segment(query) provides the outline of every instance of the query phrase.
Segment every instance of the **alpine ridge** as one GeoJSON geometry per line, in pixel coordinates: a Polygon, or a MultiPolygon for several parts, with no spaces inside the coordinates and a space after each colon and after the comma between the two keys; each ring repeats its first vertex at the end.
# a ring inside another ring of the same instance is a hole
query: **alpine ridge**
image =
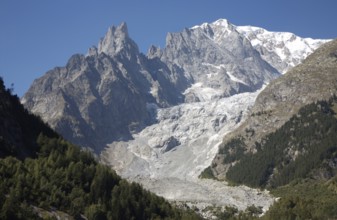
{"type": "Polygon", "coordinates": [[[94,47],[90,48],[86,56],[77,54],[71,57],[65,67],[58,67],[48,72],[42,77],[36,80],[22,99],[22,103],[30,110],[39,115],[66,138],[82,146],[91,148],[98,152],[105,148],[106,144],[119,139],[131,139],[131,133],[136,132],[147,125],[152,123],[147,103],[154,103],[161,107],[179,104],[183,99],[178,85],[186,81],[183,76],[171,72],[165,64],[155,59],[150,60],[140,53],[136,44],[128,35],[126,23],[124,23],[117,27],[110,27],[106,35],[99,43],[98,48],[94,47]]]}
{"type": "MultiPolygon", "coordinates": [[[[292,50],[287,50],[287,44],[275,35],[268,35],[257,45],[253,31],[241,29],[223,18],[212,23],[184,29],[181,33],[167,33],[165,49],[151,46],[146,56],[139,51],[137,45],[129,36],[126,24],[109,28],[107,34],[99,42],[97,47],[91,47],[86,55],[73,55],[65,67],[57,67],[36,80],[22,99],[26,108],[40,116],[67,139],[75,143],[95,150],[103,162],[109,165],[124,177],[140,182],[149,189],[167,198],[180,201],[198,203],[201,207],[212,204],[236,206],[241,210],[253,204],[261,206],[266,211],[273,200],[267,193],[243,187],[232,187],[212,181],[198,179],[200,172],[209,166],[217,152],[223,136],[236,128],[248,117],[247,112],[253,105],[255,99],[265,86],[278,77],[288,68],[294,66],[292,50]],[[269,56],[266,51],[272,51],[268,42],[272,42],[283,50],[289,52],[281,56],[273,54],[269,56]],[[277,67],[278,59],[282,59],[283,64],[277,67]]],[[[296,62],[300,62],[311,52],[326,41],[322,40],[313,40],[304,44],[302,49],[309,52],[300,56],[296,53],[296,62]]],[[[289,33],[280,33],[276,35],[286,35],[289,33]]]]}

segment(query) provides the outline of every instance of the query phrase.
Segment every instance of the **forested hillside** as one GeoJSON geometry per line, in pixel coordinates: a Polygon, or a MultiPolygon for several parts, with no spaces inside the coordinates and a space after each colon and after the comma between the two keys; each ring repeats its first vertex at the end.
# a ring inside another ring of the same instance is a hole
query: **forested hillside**
{"type": "Polygon", "coordinates": [[[226,175],[227,180],[235,184],[243,184],[260,188],[268,188],[276,197],[280,197],[280,200],[274,204],[262,219],[329,219],[337,217],[337,133],[336,99],[335,97],[328,101],[323,101],[311,104],[304,107],[277,131],[267,136],[258,147],[256,152],[252,153],[244,153],[245,146],[243,141],[239,139],[234,139],[223,147],[221,153],[225,154],[224,162],[233,164],[229,169],[226,175]]]}
{"type": "Polygon", "coordinates": [[[0,219],[54,219],[59,218],[86,219],[199,219],[197,215],[176,208],[162,198],[155,195],[143,189],[139,184],[129,183],[121,178],[113,171],[109,167],[99,164],[91,154],[68,142],[54,132],[40,120],[26,111],[21,105],[17,97],[11,95],[11,91],[6,89],[1,78],[0,83],[0,101],[1,105],[0,112],[1,121],[0,130],[0,150],[1,154],[0,165],[0,219]]]}
{"type": "Polygon", "coordinates": [[[11,94],[13,89],[6,89],[3,81],[0,77],[0,147],[0,158],[11,155],[22,159],[28,156],[35,157],[38,150],[38,146],[36,142],[38,135],[42,132],[50,137],[58,137],[58,135],[37,116],[31,114],[21,105],[18,97],[11,94]]]}
{"type": "Polygon", "coordinates": [[[228,180],[241,184],[245,184],[255,187],[266,187],[273,188],[287,184],[296,179],[309,177],[317,179],[328,179],[334,176],[337,171],[337,121],[336,114],[333,109],[336,104],[332,99],[330,102],[323,101],[311,104],[304,107],[277,131],[267,136],[257,148],[257,152],[243,154],[241,149],[244,149],[243,142],[238,141],[235,146],[236,152],[229,153],[233,147],[231,142],[221,150],[226,151],[225,159],[227,163],[237,160],[241,160],[229,168],[226,176],[228,180]]]}

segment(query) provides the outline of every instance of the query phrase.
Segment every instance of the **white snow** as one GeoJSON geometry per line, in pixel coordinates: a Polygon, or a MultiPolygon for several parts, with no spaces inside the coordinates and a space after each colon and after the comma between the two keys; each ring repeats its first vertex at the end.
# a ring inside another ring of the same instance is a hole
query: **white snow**
{"type": "Polygon", "coordinates": [[[214,26],[212,27],[216,26],[221,28],[224,29],[228,28],[229,25],[231,25],[227,19],[220,19],[214,22],[209,24],[210,23],[204,23],[200,25],[193,26],[191,29],[196,29],[200,28],[204,29],[205,28],[209,25],[214,26]]]}
{"type": "MultiPolygon", "coordinates": [[[[185,95],[191,93],[195,95],[201,101],[206,101],[216,99],[222,95],[223,91],[220,89],[216,89],[204,86],[203,83],[199,82],[194,84],[189,88],[185,90],[183,94],[185,95]]],[[[211,75],[207,75],[207,77],[212,77],[211,75]]]]}
{"type": "MultiPolygon", "coordinates": [[[[219,74],[222,72],[224,72],[229,76],[230,80],[247,85],[247,83],[242,80],[241,80],[234,76],[231,72],[226,70],[226,66],[222,64],[218,65],[216,65],[208,63],[202,63],[202,65],[210,67],[214,69],[215,69],[214,72],[207,74],[207,77],[210,78],[219,74]]],[[[200,85],[200,83],[196,83],[199,85],[200,85]]]]}
{"type": "Polygon", "coordinates": [[[226,72],[226,73],[230,78],[232,81],[238,82],[244,84],[248,85],[243,81],[241,80],[236,77],[231,73],[230,72],[226,72]]]}

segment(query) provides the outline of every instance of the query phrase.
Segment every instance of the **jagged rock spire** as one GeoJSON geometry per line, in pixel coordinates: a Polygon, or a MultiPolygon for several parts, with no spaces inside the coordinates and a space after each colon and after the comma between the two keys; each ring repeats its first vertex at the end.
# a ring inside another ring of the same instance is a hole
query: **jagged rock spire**
{"type": "Polygon", "coordinates": [[[108,55],[113,56],[125,49],[129,50],[128,51],[132,50],[138,53],[139,51],[138,47],[136,44],[129,36],[127,25],[124,21],[117,27],[113,26],[109,27],[109,28],[104,38],[99,42],[98,47],[98,53],[104,53],[108,55]]]}

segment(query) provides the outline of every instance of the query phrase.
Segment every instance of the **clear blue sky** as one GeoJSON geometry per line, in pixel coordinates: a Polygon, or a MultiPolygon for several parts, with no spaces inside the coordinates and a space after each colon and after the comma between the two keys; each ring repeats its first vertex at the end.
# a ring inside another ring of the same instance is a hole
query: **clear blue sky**
{"type": "Polygon", "coordinates": [[[323,38],[337,38],[337,0],[240,0],[236,1],[216,0],[124,0],[117,1],[110,0],[0,0],[0,74],[8,86],[13,82],[15,91],[20,97],[27,91],[33,80],[41,76],[47,71],[57,66],[64,66],[71,55],[78,53],[85,54],[89,47],[98,43],[99,39],[103,37],[109,26],[118,25],[124,21],[128,24],[130,37],[139,45],[141,51],[145,53],[151,44],[164,47],[167,32],[178,32],[186,27],[190,27],[206,22],[212,22],[221,18],[225,18],[235,25],[250,25],[262,27],[271,31],[285,31],[292,32],[302,37],[323,38]]]}

